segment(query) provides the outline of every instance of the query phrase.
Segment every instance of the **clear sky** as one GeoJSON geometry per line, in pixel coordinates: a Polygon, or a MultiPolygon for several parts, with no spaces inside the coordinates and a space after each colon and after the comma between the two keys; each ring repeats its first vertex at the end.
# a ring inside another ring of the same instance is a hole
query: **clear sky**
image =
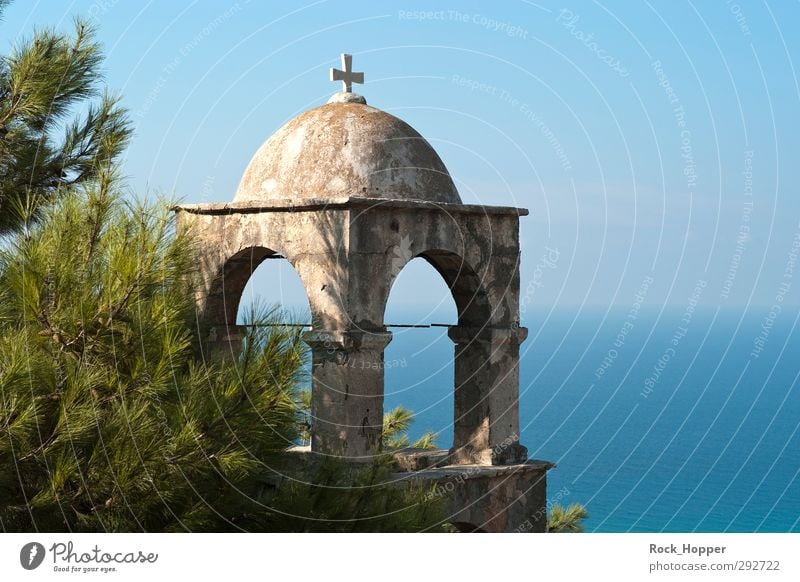
{"type": "MultiPolygon", "coordinates": [[[[250,157],[269,135],[298,112],[323,103],[338,87],[326,78],[341,52],[353,53],[355,70],[365,71],[366,85],[357,88],[373,105],[407,120],[435,146],[449,169],[465,202],[526,206],[532,215],[522,220],[522,309],[645,304],[686,306],[693,296],[702,304],[769,308],[787,281],[784,303],[800,304],[800,265],[794,269],[792,249],[800,243],[800,88],[798,81],[800,3],[792,1],[530,2],[337,1],[297,2],[213,1],[139,2],[106,0],[62,2],[16,0],[0,25],[4,52],[36,26],[70,27],[73,16],[82,15],[96,22],[107,53],[107,83],[131,111],[137,130],[124,167],[133,189],[174,192],[188,202],[230,201],[250,157]]],[[[430,270],[411,266],[398,283],[410,288],[433,284],[430,270]]],[[[399,304],[418,302],[420,293],[393,293],[399,304]]]]}

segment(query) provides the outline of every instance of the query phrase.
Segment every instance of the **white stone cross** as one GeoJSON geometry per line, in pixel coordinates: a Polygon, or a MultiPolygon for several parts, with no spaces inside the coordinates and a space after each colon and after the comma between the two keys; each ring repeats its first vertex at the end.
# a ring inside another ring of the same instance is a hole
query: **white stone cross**
{"type": "Polygon", "coordinates": [[[330,68],[330,81],[342,81],[344,86],[344,92],[348,93],[352,93],[352,83],[364,84],[364,72],[352,72],[352,54],[342,54],[341,57],[343,71],[335,68],[330,68]]]}

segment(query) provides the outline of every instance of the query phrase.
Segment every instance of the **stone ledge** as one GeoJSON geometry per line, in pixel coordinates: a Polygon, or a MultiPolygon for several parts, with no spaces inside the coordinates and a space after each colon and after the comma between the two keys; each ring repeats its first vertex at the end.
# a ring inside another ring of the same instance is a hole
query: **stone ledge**
{"type": "Polygon", "coordinates": [[[318,330],[312,329],[303,333],[302,339],[313,349],[320,349],[350,351],[355,350],[383,350],[391,342],[393,334],[384,329],[379,331],[349,330],[318,330]]]}
{"type": "MultiPolygon", "coordinates": [[[[407,448],[394,451],[386,451],[393,457],[399,473],[419,474],[426,479],[444,478],[448,476],[466,473],[473,473],[482,476],[500,476],[512,473],[536,470],[541,471],[547,471],[556,467],[555,463],[543,460],[531,459],[521,463],[506,465],[461,464],[446,464],[451,454],[447,449],[424,449],[407,448]]],[[[289,448],[287,452],[306,462],[319,454],[312,452],[310,445],[296,445],[289,448]]]]}
{"type": "Polygon", "coordinates": [[[463,480],[491,477],[501,477],[523,473],[536,472],[544,473],[556,467],[554,463],[542,460],[529,460],[523,463],[512,465],[449,465],[414,471],[400,471],[397,476],[410,480],[429,480],[434,481],[451,479],[457,477],[463,480]]]}
{"type": "Polygon", "coordinates": [[[436,467],[445,466],[449,456],[449,451],[444,449],[423,449],[407,448],[398,450],[392,454],[395,463],[399,471],[404,472],[411,472],[430,469],[436,467]]]}
{"type": "Polygon", "coordinates": [[[468,204],[445,203],[417,200],[398,200],[350,196],[346,197],[327,198],[283,199],[259,201],[221,203],[187,204],[173,206],[171,210],[206,215],[247,214],[267,212],[292,212],[371,207],[406,208],[433,211],[441,211],[454,214],[475,214],[528,216],[528,209],[515,207],[468,204]]]}

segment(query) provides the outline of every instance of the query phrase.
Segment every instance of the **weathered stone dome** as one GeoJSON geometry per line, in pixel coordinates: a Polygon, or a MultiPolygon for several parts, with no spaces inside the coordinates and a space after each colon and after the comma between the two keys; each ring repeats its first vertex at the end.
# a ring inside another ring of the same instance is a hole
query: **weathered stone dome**
{"type": "Polygon", "coordinates": [[[429,143],[407,123],[383,111],[358,102],[330,102],[325,105],[306,111],[285,124],[262,145],[250,162],[244,174],[235,197],[235,202],[254,202],[284,199],[324,198],[355,196],[370,198],[420,200],[447,203],[461,203],[458,192],[443,162],[429,143]]]}

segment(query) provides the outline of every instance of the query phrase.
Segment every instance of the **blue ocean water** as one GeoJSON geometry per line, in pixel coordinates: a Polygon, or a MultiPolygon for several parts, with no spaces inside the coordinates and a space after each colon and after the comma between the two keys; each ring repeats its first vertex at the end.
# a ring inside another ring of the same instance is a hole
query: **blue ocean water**
{"type": "MultiPolygon", "coordinates": [[[[752,308],[746,312],[698,308],[687,321],[685,312],[672,310],[641,310],[633,319],[626,310],[573,311],[562,309],[528,320],[529,338],[521,347],[521,442],[528,447],[530,456],[558,463],[548,476],[548,500],[562,503],[581,502],[588,507],[587,531],[607,532],[800,532],[800,334],[796,328],[800,311],[786,309],[771,318],[768,309],[752,308]]],[[[386,409],[402,404],[417,412],[413,436],[432,428],[439,432],[439,446],[448,447],[452,441],[453,391],[453,347],[443,328],[397,330],[386,352],[386,409]]]]}

